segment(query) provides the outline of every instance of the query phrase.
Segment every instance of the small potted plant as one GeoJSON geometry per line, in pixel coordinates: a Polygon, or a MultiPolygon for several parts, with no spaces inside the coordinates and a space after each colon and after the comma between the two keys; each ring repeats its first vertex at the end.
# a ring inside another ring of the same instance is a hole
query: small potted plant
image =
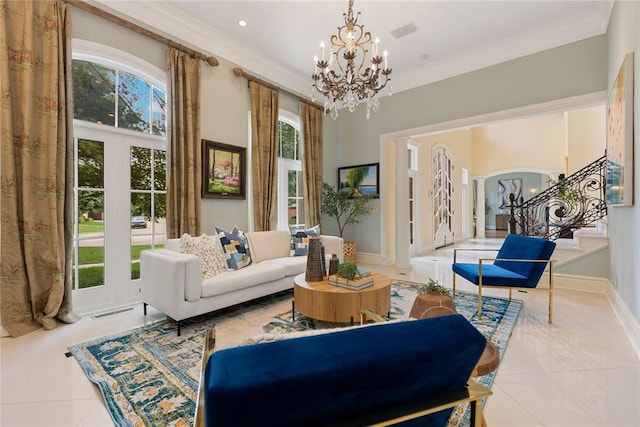
{"type": "Polygon", "coordinates": [[[431,278],[428,278],[428,283],[418,288],[417,292],[420,294],[426,293],[443,295],[444,296],[451,297],[451,293],[448,289],[441,285],[436,281],[431,278]]]}
{"type": "Polygon", "coordinates": [[[409,315],[410,318],[422,319],[444,315],[455,314],[457,311],[449,290],[430,277],[426,284],[417,289],[418,295],[414,302],[409,315]]]}
{"type": "Polygon", "coordinates": [[[338,266],[337,275],[347,279],[351,281],[360,276],[358,268],[356,264],[351,262],[343,262],[338,266]]]}

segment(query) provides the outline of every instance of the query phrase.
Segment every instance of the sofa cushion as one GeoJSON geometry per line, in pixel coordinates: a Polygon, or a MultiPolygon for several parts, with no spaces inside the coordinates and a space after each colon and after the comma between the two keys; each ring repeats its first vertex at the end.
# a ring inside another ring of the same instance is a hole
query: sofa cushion
{"type": "Polygon", "coordinates": [[[263,263],[267,263],[281,266],[284,270],[286,276],[293,276],[297,275],[306,271],[306,267],[307,257],[294,257],[284,256],[286,257],[277,258],[263,261],[263,263]]]}
{"type": "Polygon", "coordinates": [[[251,257],[246,236],[237,226],[234,226],[231,232],[227,232],[217,227],[215,229],[227,257],[226,262],[230,270],[238,270],[247,266],[251,263],[251,257]]]}
{"type": "Polygon", "coordinates": [[[246,233],[248,240],[251,254],[252,262],[259,263],[265,260],[289,256],[290,237],[287,231],[278,230],[272,231],[250,232],[246,233]]]}
{"type": "Polygon", "coordinates": [[[220,274],[212,278],[203,280],[201,284],[201,294],[203,298],[219,295],[235,291],[241,289],[263,284],[272,281],[281,279],[285,277],[285,269],[282,265],[263,263],[253,263],[250,267],[235,271],[228,271],[220,274]]]}
{"type": "Polygon", "coordinates": [[[180,239],[180,244],[181,252],[197,256],[200,260],[200,271],[202,279],[209,278],[221,273],[227,271],[227,266],[225,254],[218,238],[203,234],[197,238],[185,233],[180,239]]]}
{"type": "Polygon", "coordinates": [[[308,254],[308,250],[309,238],[313,236],[320,237],[320,225],[316,225],[316,226],[306,229],[298,227],[290,226],[291,241],[290,256],[304,256],[308,254]]]}

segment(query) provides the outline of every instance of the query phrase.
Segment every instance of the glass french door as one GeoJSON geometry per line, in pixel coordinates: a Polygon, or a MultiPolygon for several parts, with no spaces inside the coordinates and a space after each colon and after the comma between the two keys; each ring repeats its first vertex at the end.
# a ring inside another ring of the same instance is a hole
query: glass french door
{"type": "Polygon", "coordinates": [[[453,205],[453,171],[454,167],[452,155],[443,147],[435,147],[432,152],[433,190],[433,202],[434,248],[438,248],[454,243],[453,222],[453,216],[454,212],[453,205]]]}
{"type": "Polygon", "coordinates": [[[139,299],[139,254],[141,250],[162,246],[166,240],[165,221],[166,191],[166,145],[164,137],[160,137],[111,128],[107,129],[100,125],[78,121],[74,122],[75,149],[75,184],[74,188],[75,214],[72,279],[74,308],[80,314],[105,310],[133,303],[139,299]]]}

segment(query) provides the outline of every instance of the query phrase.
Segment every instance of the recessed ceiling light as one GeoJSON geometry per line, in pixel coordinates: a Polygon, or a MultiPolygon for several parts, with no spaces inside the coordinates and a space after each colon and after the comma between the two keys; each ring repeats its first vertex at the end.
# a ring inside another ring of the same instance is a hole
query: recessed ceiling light
{"type": "Polygon", "coordinates": [[[247,22],[243,20],[241,20],[237,23],[242,27],[246,27],[247,26],[247,22]]]}
{"type": "Polygon", "coordinates": [[[429,55],[425,53],[425,54],[420,55],[420,59],[422,60],[426,60],[427,59],[429,55]]]}

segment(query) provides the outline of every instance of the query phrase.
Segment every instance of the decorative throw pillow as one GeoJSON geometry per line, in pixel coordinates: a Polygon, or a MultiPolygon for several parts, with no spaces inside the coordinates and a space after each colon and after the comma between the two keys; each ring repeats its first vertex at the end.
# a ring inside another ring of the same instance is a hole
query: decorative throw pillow
{"type": "Polygon", "coordinates": [[[249,265],[251,260],[247,237],[245,235],[237,226],[234,226],[230,233],[227,232],[217,227],[215,228],[226,257],[227,267],[232,270],[238,270],[249,265]]]}
{"type": "Polygon", "coordinates": [[[315,236],[320,237],[320,224],[305,230],[294,227],[290,227],[291,239],[291,247],[290,256],[305,256],[308,252],[308,248],[309,238],[315,235],[315,236]]]}
{"type": "Polygon", "coordinates": [[[209,236],[203,233],[200,237],[194,237],[185,233],[180,240],[180,247],[184,253],[195,255],[200,259],[200,269],[202,279],[210,278],[227,270],[226,257],[222,247],[218,239],[209,236]]]}

